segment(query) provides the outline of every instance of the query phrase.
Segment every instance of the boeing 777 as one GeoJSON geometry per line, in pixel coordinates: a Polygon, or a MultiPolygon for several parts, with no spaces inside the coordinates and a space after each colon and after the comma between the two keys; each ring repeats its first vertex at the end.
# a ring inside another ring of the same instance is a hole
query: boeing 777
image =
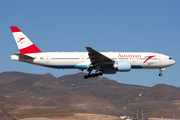
{"type": "Polygon", "coordinates": [[[34,44],[31,41],[26,35],[22,33],[20,29],[15,26],[10,26],[11,30],[14,37],[17,45],[19,49],[20,53],[14,53],[14,55],[11,55],[11,59],[32,64],[48,67],[52,68],[63,69],[72,69],[87,70],[88,74],[84,76],[85,79],[93,77],[100,76],[104,74],[114,74],[117,72],[127,72],[131,70],[132,69],[160,69],[159,76],[162,76],[162,70],[163,70],[167,67],[171,66],[175,64],[175,62],[173,59],[166,55],[157,53],[149,52],[98,52],[90,47],[86,47],[86,48],[88,52],[43,52],[34,44]],[[92,73],[93,69],[95,72],[92,73]]]}

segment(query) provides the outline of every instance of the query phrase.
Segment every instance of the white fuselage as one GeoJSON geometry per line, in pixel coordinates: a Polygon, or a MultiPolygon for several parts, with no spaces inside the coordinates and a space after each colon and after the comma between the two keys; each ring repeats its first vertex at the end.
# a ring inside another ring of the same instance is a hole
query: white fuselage
{"type": "MultiPolygon", "coordinates": [[[[29,63],[47,67],[62,69],[79,69],[83,70],[88,68],[89,67],[90,67],[91,62],[87,52],[41,52],[43,53],[39,53],[25,54],[32,57],[36,59],[34,59],[24,58],[16,55],[12,55],[11,58],[11,59],[15,60],[29,63]]],[[[131,64],[131,69],[158,69],[167,67],[172,65],[175,64],[175,61],[173,60],[168,56],[162,54],[156,53],[144,52],[99,52],[102,54],[115,61],[129,61],[131,64]],[[152,58],[148,59],[147,56],[153,56],[152,58]]]]}

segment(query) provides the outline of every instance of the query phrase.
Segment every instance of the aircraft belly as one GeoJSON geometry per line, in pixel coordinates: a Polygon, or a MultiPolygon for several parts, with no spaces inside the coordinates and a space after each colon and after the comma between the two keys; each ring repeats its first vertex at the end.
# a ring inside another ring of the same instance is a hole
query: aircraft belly
{"type": "Polygon", "coordinates": [[[37,63],[36,61],[37,64],[47,67],[55,68],[60,69],[87,69],[87,65],[83,64],[80,64],[81,62],[77,60],[78,61],[74,61],[70,60],[72,61],[68,60],[63,60],[59,61],[53,61],[45,62],[44,64],[40,64],[43,62],[39,62],[37,63]]]}

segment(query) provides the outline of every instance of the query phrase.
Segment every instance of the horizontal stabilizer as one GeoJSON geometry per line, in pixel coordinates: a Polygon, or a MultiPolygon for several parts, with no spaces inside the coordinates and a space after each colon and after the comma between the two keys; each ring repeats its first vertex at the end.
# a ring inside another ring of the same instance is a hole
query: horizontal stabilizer
{"type": "Polygon", "coordinates": [[[18,53],[14,53],[14,54],[23,58],[31,59],[35,59],[35,58],[24,54],[18,53]]]}

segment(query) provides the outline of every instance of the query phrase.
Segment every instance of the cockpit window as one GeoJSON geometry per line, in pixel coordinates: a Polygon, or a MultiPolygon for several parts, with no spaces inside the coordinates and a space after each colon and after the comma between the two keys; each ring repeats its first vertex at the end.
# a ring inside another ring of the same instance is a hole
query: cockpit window
{"type": "Polygon", "coordinates": [[[172,60],[172,58],[169,58],[169,60],[172,60]]]}

